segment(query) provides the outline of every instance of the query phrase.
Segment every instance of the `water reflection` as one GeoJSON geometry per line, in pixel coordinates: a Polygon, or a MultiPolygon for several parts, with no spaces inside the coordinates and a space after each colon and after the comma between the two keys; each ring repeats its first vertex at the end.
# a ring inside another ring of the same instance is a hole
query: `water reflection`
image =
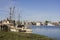
{"type": "Polygon", "coordinates": [[[55,26],[57,27],[53,26],[33,26],[29,27],[33,30],[33,33],[44,35],[45,35],[52,38],[56,38],[60,40],[60,26],[55,26]]]}

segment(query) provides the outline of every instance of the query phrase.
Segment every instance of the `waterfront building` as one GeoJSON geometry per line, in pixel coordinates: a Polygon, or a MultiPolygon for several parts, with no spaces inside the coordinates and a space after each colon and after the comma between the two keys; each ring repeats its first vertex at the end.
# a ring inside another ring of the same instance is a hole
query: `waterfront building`
{"type": "Polygon", "coordinates": [[[40,26],[42,24],[40,22],[36,22],[36,26],[40,26]]]}

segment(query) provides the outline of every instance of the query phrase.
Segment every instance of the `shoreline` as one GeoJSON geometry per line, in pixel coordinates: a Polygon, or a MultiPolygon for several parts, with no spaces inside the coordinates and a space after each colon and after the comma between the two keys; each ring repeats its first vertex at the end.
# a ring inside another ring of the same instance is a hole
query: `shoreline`
{"type": "Polygon", "coordinates": [[[0,32],[0,40],[55,40],[52,38],[50,38],[46,36],[42,35],[35,34],[31,33],[26,33],[14,32],[0,32]]]}

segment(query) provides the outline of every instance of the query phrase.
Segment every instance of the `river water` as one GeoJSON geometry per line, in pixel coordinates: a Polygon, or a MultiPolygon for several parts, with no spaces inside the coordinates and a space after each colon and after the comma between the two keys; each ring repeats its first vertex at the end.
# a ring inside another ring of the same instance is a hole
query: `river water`
{"type": "Polygon", "coordinates": [[[56,40],[60,40],[60,26],[29,26],[31,27],[28,27],[32,29],[32,33],[43,35],[47,36],[51,38],[55,38],[56,40]]]}

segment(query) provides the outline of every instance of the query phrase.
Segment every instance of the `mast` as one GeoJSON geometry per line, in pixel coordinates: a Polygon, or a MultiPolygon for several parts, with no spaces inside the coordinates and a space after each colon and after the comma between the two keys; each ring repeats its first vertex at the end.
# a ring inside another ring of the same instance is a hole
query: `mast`
{"type": "Polygon", "coordinates": [[[9,20],[12,20],[12,13],[11,12],[12,8],[10,6],[10,16],[9,20]]]}
{"type": "Polygon", "coordinates": [[[18,19],[20,23],[20,12],[19,14],[19,19],[18,19]]]}
{"type": "Polygon", "coordinates": [[[20,24],[20,12],[18,15],[18,24],[20,24]]]}
{"type": "Polygon", "coordinates": [[[12,19],[15,19],[14,15],[15,17],[14,13],[15,11],[15,7],[14,5],[12,12],[12,19]]]}
{"type": "Polygon", "coordinates": [[[20,13],[21,15],[21,9],[19,14],[18,12],[18,23],[21,24],[21,18],[20,13]]]}
{"type": "Polygon", "coordinates": [[[10,17],[9,19],[11,20],[15,18],[14,16],[16,15],[14,15],[15,5],[12,9],[12,7],[10,7],[10,15],[9,13],[10,17]]]}

